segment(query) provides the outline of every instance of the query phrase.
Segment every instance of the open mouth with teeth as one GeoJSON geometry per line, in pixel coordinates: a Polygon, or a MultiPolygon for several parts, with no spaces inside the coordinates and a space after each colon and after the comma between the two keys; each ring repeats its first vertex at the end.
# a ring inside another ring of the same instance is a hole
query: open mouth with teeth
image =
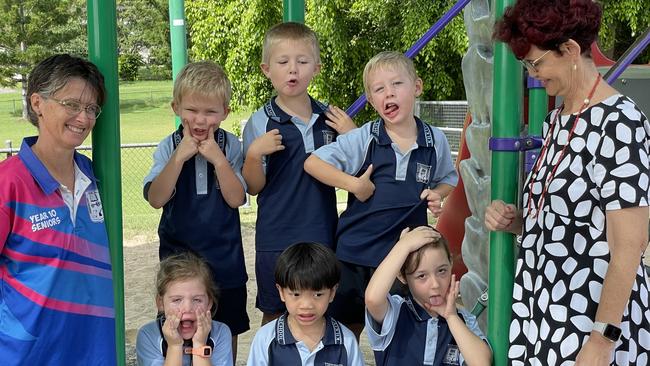
{"type": "Polygon", "coordinates": [[[202,140],[206,139],[207,137],[208,130],[207,129],[195,128],[193,129],[192,130],[192,136],[197,139],[202,140]]]}
{"type": "Polygon", "coordinates": [[[195,325],[195,321],[193,320],[182,320],[179,325],[179,332],[184,339],[191,339],[194,334],[196,331],[195,325]]]}
{"type": "Polygon", "coordinates": [[[66,128],[73,132],[79,134],[81,134],[87,129],[74,126],[67,124],[66,123],[66,128]]]}

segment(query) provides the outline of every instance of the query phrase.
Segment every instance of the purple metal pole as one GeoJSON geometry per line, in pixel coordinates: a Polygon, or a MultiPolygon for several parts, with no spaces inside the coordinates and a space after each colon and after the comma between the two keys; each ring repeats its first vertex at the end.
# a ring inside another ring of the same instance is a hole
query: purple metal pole
{"type": "MultiPolygon", "coordinates": [[[[412,58],[427,44],[471,1],[472,0],[460,0],[449,10],[417,41],[415,43],[405,54],[408,58],[412,58]]],[[[351,117],[354,117],[365,105],[367,101],[366,95],[362,94],[345,112],[351,117]]]]}
{"type": "Polygon", "coordinates": [[[629,51],[624,54],[622,59],[617,62],[607,73],[605,76],[606,81],[611,84],[616,80],[631,63],[650,43],[650,27],[646,31],[632,47],[629,51]]]}

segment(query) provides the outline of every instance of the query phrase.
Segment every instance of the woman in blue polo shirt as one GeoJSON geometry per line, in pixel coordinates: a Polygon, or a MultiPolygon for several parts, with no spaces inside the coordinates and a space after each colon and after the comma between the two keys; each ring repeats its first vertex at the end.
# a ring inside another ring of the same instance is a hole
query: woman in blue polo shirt
{"type": "Polygon", "coordinates": [[[64,54],[50,57],[38,64],[30,73],[27,91],[27,109],[30,122],[38,128],[38,136],[25,138],[18,154],[0,163],[0,304],[0,359],[3,365],[35,365],[56,364],[116,365],[113,289],[108,242],[101,202],[90,159],[74,151],[88,136],[95,124],[105,97],[104,80],[96,66],[83,59],[64,54]]]}

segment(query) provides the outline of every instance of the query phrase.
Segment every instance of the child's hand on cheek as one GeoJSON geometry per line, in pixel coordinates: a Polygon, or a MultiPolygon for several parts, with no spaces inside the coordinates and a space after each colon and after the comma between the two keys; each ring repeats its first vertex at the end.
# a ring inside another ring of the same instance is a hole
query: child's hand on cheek
{"type": "Polygon", "coordinates": [[[163,325],[162,329],[165,339],[170,346],[180,346],[183,344],[183,340],[181,336],[178,331],[181,319],[181,315],[180,310],[175,311],[177,312],[172,312],[166,315],[166,319],[163,325]]]}
{"type": "Polygon", "coordinates": [[[208,130],[208,137],[204,140],[199,143],[198,148],[198,152],[214,165],[216,165],[218,157],[223,156],[223,153],[215,140],[214,135],[215,126],[210,126],[208,130]]]}
{"type": "Polygon", "coordinates": [[[424,305],[428,309],[435,312],[446,319],[450,318],[449,317],[457,314],[456,301],[457,297],[459,296],[460,282],[455,280],[455,275],[452,274],[451,282],[447,293],[446,300],[439,305],[432,305],[428,303],[424,305]]]}
{"type": "Polygon", "coordinates": [[[206,311],[201,307],[195,311],[196,319],[197,329],[192,339],[194,345],[203,345],[207,344],[207,339],[211,329],[212,321],[211,316],[211,312],[208,310],[206,311]]]}
{"type": "Polygon", "coordinates": [[[188,160],[194,156],[198,152],[199,148],[199,142],[191,135],[191,130],[187,121],[183,120],[182,122],[183,128],[183,137],[181,141],[175,150],[174,155],[178,162],[184,162],[188,160]]]}

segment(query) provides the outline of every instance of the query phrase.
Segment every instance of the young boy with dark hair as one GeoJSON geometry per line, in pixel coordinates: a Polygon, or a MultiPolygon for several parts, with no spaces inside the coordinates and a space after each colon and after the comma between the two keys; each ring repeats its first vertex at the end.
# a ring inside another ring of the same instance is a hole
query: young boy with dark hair
{"type": "Polygon", "coordinates": [[[257,195],[258,210],[255,239],[256,251],[255,267],[258,291],[255,306],[263,312],[262,324],[274,319],[286,310],[278,295],[272,276],[275,263],[281,252],[293,243],[304,241],[317,242],[333,248],[337,219],[336,198],[334,189],[319,182],[304,172],[303,167],[304,161],[312,151],[336,140],[337,135],[355,127],[349,117],[327,121],[328,106],[310,97],[307,91],[310,82],[320,69],[320,54],[318,41],[314,32],[303,24],[290,22],[275,25],[265,35],[261,68],[264,74],[272,83],[277,95],[251,116],[243,131],[244,159],[243,174],[250,194],[257,195]]]}
{"type": "Polygon", "coordinates": [[[333,252],[323,245],[314,243],[297,243],[288,248],[278,257],[274,276],[277,290],[282,301],[286,304],[287,312],[275,320],[263,326],[256,334],[252,343],[248,362],[248,366],[285,365],[337,365],[360,366],[364,365],[363,358],[354,335],[351,331],[334,319],[325,315],[329,304],[334,299],[340,276],[340,265],[333,252]]]}
{"type": "Polygon", "coordinates": [[[159,256],[161,260],[175,253],[191,251],[201,256],[209,263],[215,282],[221,290],[222,298],[214,319],[227,324],[233,336],[233,355],[236,355],[237,335],[249,330],[249,319],[246,312],[247,280],[243,252],[238,208],[245,201],[245,185],[241,172],[242,160],[241,145],[237,137],[221,129],[219,124],[228,116],[232,85],[221,67],[213,62],[203,61],[186,65],[179,74],[174,84],[172,108],[181,119],[182,125],[173,133],[161,141],[154,153],[154,163],[150,172],[144,180],[144,197],[155,208],[163,207],[158,233],[160,238],[159,256]]]}
{"type": "Polygon", "coordinates": [[[438,129],[423,122],[414,116],[415,99],[422,93],[422,80],[418,78],[412,61],[399,52],[386,51],[378,54],[367,63],[363,73],[364,85],[369,102],[379,114],[380,118],[342,136],[335,142],[316,150],[306,161],[304,167],[309,174],[325,184],[350,191],[347,209],[340,215],[336,238],[336,255],[342,263],[342,278],[336,301],[332,305],[332,315],[348,326],[358,336],[364,326],[364,292],[374,270],[386,256],[404,228],[427,225],[427,207],[436,217],[441,211],[441,203],[457,183],[458,177],[451,159],[451,153],[445,135],[438,129]]]}

